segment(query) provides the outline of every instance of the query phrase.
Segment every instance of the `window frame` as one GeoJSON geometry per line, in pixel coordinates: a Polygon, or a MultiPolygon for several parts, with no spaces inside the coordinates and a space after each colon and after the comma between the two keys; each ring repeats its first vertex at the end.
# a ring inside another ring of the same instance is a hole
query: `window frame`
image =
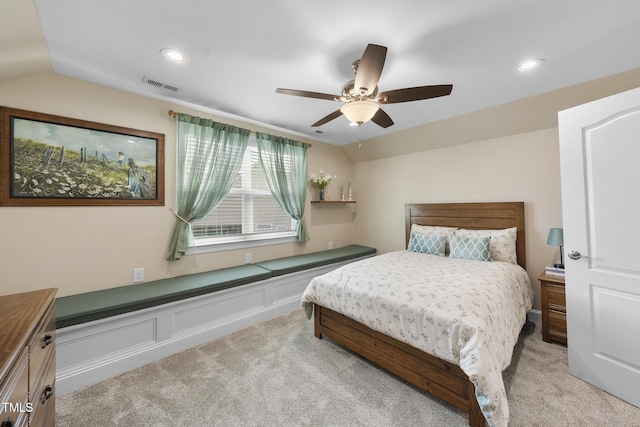
{"type": "MultiPolygon", "coordinates": [[[[227,236],[209,237],[194,239],[194,246],[190,246],[184,255],[188,255],[231,250],[254,247],[293,243],[298,241],[296,230],[293,229],[285,231],[264,233],[255,233],[227,236]]],[[[264,192],[249,189],[245,189],[239,191],[232,189],[230,193],[242,194],[243,200],[242,220],[243,228],[247,222],[247,213],[244,208],[244,199],[253,195],[264,195],[264,192]]],[[[257,149],[256,135],[252,133],[247,144],[247,150],[253,149],[257,149]]],[[[292,228],[295,226],[295,220],[291,219],[292,228]]],[[[243,168],[247,167],[246,166],[243,159],[243,168]]]]}

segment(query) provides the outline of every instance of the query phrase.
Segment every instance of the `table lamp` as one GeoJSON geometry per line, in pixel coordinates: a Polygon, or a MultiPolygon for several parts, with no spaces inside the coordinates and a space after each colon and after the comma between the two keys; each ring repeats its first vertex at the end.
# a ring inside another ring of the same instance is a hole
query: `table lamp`
{"type": "Polygon", "coordinates": [[[547,241],[547,245],[558,246],[560,247],[560,264],[554,264],[554,267],[560,268],[564,268],[563,259],[563,228],[551,228],[549,232],[547,241]]]}

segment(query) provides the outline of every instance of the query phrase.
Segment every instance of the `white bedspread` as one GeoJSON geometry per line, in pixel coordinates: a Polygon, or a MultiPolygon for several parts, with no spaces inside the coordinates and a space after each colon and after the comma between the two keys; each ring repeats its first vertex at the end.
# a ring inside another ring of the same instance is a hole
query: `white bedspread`
{"type": "Polygon", "coordinates": [[[454,259],[405,251],[398,251],[355,262],[313,279],[303,294],[302,303],[310,319],[313,302],[331,309],[374,329],[437,357],[459,365],[475,385],[478,402],[490,426],[508,426],[509,413],[502,373],[510,364],[513,351],[521,329],[526,321],[526,313],[533,305],[533,293],[528,275],[520,266],[503,262],[488,262],[454,259]]]}

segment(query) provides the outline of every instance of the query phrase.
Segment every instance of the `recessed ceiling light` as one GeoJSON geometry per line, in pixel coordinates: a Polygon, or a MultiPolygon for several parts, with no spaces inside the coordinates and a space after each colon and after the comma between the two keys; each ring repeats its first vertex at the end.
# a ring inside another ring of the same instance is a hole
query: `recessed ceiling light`
{"type": "Polygon", "coordinates": [[[544,59],[531,59],[533,60],[529,60],[522,62],[518,68],[518,71],[524,72],[531,71],[538,68],[544,63],[544,59]]]}
{"type": "Polygon", "coordinates": [[[175,63],[184,63],[186,60],[186,56],[182,53],[181,52],[174,49],[165,48],[160,51],[161,55],[167,59],[168,60],[175,63]]]}

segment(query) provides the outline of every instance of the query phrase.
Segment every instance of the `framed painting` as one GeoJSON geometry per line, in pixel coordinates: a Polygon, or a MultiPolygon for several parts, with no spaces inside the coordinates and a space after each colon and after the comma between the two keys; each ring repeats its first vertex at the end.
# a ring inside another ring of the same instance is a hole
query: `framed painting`
{"type": "Polygon", "coordinates": [[[114,206],[137,205],[164,205],[164,134],[145,131],[5,107],[0,107],[0,206],[114,206]]]}

